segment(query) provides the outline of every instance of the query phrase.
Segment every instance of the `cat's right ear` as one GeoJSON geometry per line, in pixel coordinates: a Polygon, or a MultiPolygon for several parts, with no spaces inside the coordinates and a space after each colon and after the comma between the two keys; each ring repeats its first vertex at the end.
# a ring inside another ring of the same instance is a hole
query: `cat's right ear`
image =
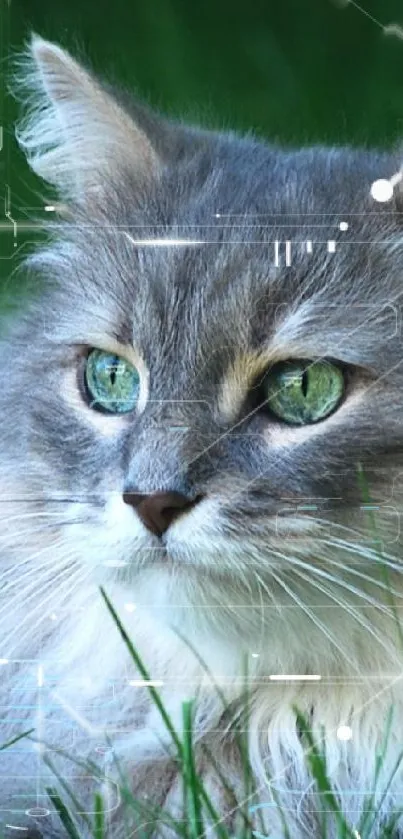
{"type": "Polygon", "coordinates": [[[93,75],[59,46],[33,34],[24,54],[17,58],[13,91],[22,104],[25,111],[16,129],[17,140],[34,172],[57,189],[62,199],[85,205],[93,203],[107,182],[113,180],[114,173],[128,167],[140,181],[153,178],[158,174],[160,163],[158,156],[148,138],[121,106],[93,75]]]}

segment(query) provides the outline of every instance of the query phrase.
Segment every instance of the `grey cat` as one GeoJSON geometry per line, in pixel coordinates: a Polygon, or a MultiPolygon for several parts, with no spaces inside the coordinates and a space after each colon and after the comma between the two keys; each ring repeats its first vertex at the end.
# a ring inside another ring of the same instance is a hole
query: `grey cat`
{"type": "MultiPolygon", "coordinates": [[[[385,825],[403,804],[403,778],[398,766],[385,795],[381,795],[400,755],[403,720],[402,650],[397,619],[403,594],[399,517],[403,504],[403,359],[400,315],[403,267],[400,173],[401,154],[342,148],[283,149],[256,139],[175,124],[102,82],[58,46],[34,35],[15,76],[25,111],[16,135],[32,169],[57,191],[56,221],[48,221],[49,238],[23,266],[41,279],[42,295],[2,328],[0,504],[2,682],[2,742],[32,728],[33,734],[0,753],[0,811],[6,836],[16,836],[16,828],[38,829],[47,837],[65,836],[44,789],[59,786],[46,760],[50,758],[75,791],[74,812],[84,812],[83,837],[96,788],[106,792],[111,838],[137,835],[120,798],[115,765],[103,748],[111,742],[137,796],[182,817],[182,789],[169,738],[99,590],[103,587],[154,680],[179,732],[183,700],[195,697],[196,762],[221,820],[234,835],[243,820],[201,748],[206,744],[240,801],[246,803],[257,836],[283,837],[280,802],[293,839],[320,838],[325,807],[309,771],[306,737],[296,719],[296,705],[326,749],[328,776],[352,830],[358,837],[369,793],[376,788],[374,817],[368,812],[364,837],[381,837],[385,825]],[[243,771],[232,732],[245,701],[242,667],[246,655],[250,685],[249,752],[257,792],[250,799],[243,791],[243,771]],[[67,755],[107,766],[107,782],[74,764],[67,755]],[[396,188],[386,201],[375,201],[373,183],[392,181],[396,188]],[[383,765],[375,786],[376,757],[390,725],[383,765]],[[229,704],[225,713],[215,683],[229,704]]],[[[340,835],[329,804],[327,839],[340,835]]],[[[157,838],[174,835],[162,823],[153,830],[157,838]]],[[[206,821],[208,837],[216,835],[211,812],[206,821]]],[[[403,835],[403,821],[396,818],[395,835],[403,835]]]]}

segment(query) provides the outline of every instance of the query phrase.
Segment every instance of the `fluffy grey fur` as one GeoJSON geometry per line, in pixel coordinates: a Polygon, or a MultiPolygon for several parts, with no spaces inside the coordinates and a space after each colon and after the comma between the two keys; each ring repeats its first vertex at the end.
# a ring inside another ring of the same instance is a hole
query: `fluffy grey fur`
{"type": "MultiPolygon", "coordinates": [[[[36,736],[76,757],[102,761],[97,750],[107,729],[137,793],[180,813],[181,785],[163,747],[164,731],[144,688],[128,684],[138,674],[98,591],[103,584],[154,679],[162,680],[161,694],[179,727],[182,700],[199,693],[195,726],[198,743],[209,743],[220,766],[242,800],[242,772],[230,728],[240,708],[242,655],[248,653],[251,684],[250,753],[259,793],[267,834],[283,835],[271,789],[277,790],[294,839],[320,837],[320,803],[308,771],[292,708],[296,703],[318,733],[324,725],[329,776],[351,825],[359,823],[366,794],[373,789],[376,750],[381,747],[389,708],[393,705],[393,724],[378,799],[400,753],[403,720],[402,651],[385,578],[385,566],[398,611],[402,601],[401,538],[403,427],[401,198],[398,186],[389,203],[376,203],[369,192],[375,179],[389,178],[400,169],[401,155],[343,148],[282,149],[249,137],[205,131],[169,122],[98,81],[61,49],[35,36],[17,68],[26,111],[16,134],[34,170],[58,190],[60,215],[49,227],[49,241],[23,266],[40,276],[43,294],[3,331],[0,403],[2,448],[0,460],[1,648],[9,662],[1,669],[2,740],[35,726],[36,736]],[[285,425],[260,407],[255,382],[271,364],[281,359],[325,357],[344,364],[347,385],[342,405],[326,420],[303,428],[285,425]],[[143,387],[141,409],[123,417],[103,415],[89,408],[80,385],[87,351],[93,346],[137,358],[143,387]],[[169,488],[205,499],[172,525],[161,540],[149,531],[122,498],[125,488],[145,493],[169,488]],[[384,561],[372,539],[357,473],[361,463],[374,505],[384,561]],[[231,709],[225,716],[210,680],[182,637],[192,643],[225,693],[231,709]],[[291,266],[275,265],[273,241],[292,241],[291,266]],[[320,674],[319,682],[274,682],[270,674],[320,674]],[[185,238],[200,244],[148,246],[137,240],[185,238]],[[346,743],[335,736],[339,725],[350,725],[354,736],[346,743]],[[336,252],[328,253],[326,241],[336,240],[336,252]],[[300,507],[317,503],[314,513],[300,507]]],[[[26,816],[28,808],[47,805],[45,786],[56,782],[32,744],[22,741],[0,755],[0,810],[4,824],[38,826],[47,837],[63,836],[57,819],[26,816]]],[[[52,758],[90,812],[95,782],[67,760],[52,758]]],[[[200,754],[198,760],[222,820],[235,831],[237,814],[200,754]]],[[[403,805],[402,773],[396,772],[370,834],[374,839],[393,810],[403,805]]],[[[135,836],[135,828],[125,827],[116,784],[110,781],[110,837],[135,836]]],[[[329,816],[328,839],[336,837],[336,825],[329,816]]]]}

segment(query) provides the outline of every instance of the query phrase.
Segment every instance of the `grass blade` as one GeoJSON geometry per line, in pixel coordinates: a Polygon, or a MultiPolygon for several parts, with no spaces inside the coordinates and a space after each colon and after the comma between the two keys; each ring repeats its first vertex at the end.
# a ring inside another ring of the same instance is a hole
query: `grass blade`
{"type": "Polygon", "coordinates": [[[100,793],[96,792],[94,796],[94,809],[95,813],[94,824],[94,839],[105,839],[105,823],[104,804],[103,799],[100,793]]]}
{"type": "Polygon", "coordinates": [[[82,804],[78,800],[68,784],[62,777],[58,771],[54,766],[50,758],[45,754],[42,759],[45,764],[49,767],[59,782],[59,783],[69,797],[75,808],[77,815],[78,813],[90,829],[91,827],[91,822],[82,804]]]}
{"type": "Polygon", "coordinates": [[[72,818],[67,809],[67,808],[61,799],[56,789],[51,787],[46,787],[46,791],[59,816],[61,821],[67,832],[69,839],[81,839],[72,818]]]}
{"type": "Polygon", "coordinates": [[[75,757],[74,757],[65,750],[55,745],[49,741],[43,738],[39,740],[30,736],[27,738],[34,743],[40,743],[47,747],[46,749],[56,754],[59,754],[72,762],[79,767],[84,769],[86,773],[95,775],[100,780],[104,780],[105,778],[103,770],[89,758],[85,760],[75,757]]]}
{"type": "MultiPolygon", "coordinates": [[[[381,771],[384,761],[386,755],[387,747],[390,735],[393,713],[393,705],[389,710],[387,720],[387,724],[380,751],[376,755],[374,786],[373,791],[365,802],[362,815],[358,829],[359,834],[364,835],[367,829],[367,825],[373,813],[375,806],[377,788],[381,771]]],[[[368,832],[370,836],[373,825],[374,819],[368,832]]]]}
{"type": "MultiPolygon", "coordinates": [[[[396,761],[393,769],[390,775],[386,785],[382,793],[381,798],[377,806],[378,813],[381,809],[384,801],[388,793],[393,782],[393,780],[398,771],[403,759],[403,752],[401,752],[396,761]]],[[[373,826],[375,822],[377,813],[373,814],[373,817],[369,833],[372,831],[373,826]]]]}
{"type": "Polygon", "coordinates": [[[349,826],[345,820],[338,803],[327,776],[323,758],[316,744],[307,720],[294,705],[293,710],[296,716],[297,725],[308,743],[309,748],[305,756],[313,777],[316,781],[320,795],[332,811],[336,820],[339,832],[343,838],[356,839],[356,833],[349,826]]]}
{"type": "MultiPolygon", "coordinates": [[[[239,804],[234,790],[225,778],[212,753],[205,743],[201,744],[201,748],[204,753],[213,767],[216,774],[231,801],[231,805],[235,811],[239,804]]],[[[254,826],[250,820],[249,815],[242,810],[241,814],[247,828],[253,832],[254,826]]],[[[263,828],[264,830],[264,823],[263,828]]]]}
{"type": "Polygon", "coordinates": [[[35,727],[13,738],[12,740],[8,741],[0,746],[0,751],[4,750],[8,748],[17,742],[25,737],[28,737],[31,733],[35,731],[35,727]]]}
{"type": "MultiPolygon", "coordinates": [[[[151,681],[151,677],[146,668],[141,658],[135,648],[106,593],[102,586],[100,586],[100,592],[115,623],[130,653],[132,658],[145,681],[151,681]]],[[[147,688],[154,702],[175,745],[182,765],[183,765],[183,749],[181,741],[165,708],[157,690],[152,685],[148,685],[147,688]]],[[[227,839],[227,835],[225,830],[220,823],[221,821],[208,795],[200,778],[196,778],[200,795],[211,817],[216,824],[216,828],[219,839],[227,839]]]]}
{"type": "MultiPolygon", "coordinates": [[[[174,632],[180,639],[191,651],[202,668],[208,675],[215,690],[221,702],[224,711],[228,711],[228,702],[222,690],[215,680],[208,666],[197,650],[189,640],[175,627],[174,632]]],[[[250,770],[250,763],[248,750],[245,751],[244,744],[241,734],[236,727],[233,730],[234,740],[238,748],[243,768],[246,761],[249,765],[250,776],[252,780],[253,792],[253,797],[256,793],[256,786],[253,774],[250,770]]],[[[263,831],[265,828],[260,810],[258,810],[258,817],[263,831]]]]}
{"type": "Polygon", "coordinates": [[[135,813],[148,818],[150,824],[152,824],[151,832],[153,833],[156,825],[163,823],[175,830],[178,836],[184,839],[188,839],[187,834],[187,827],[179,821],[175,819],[167,812],[162,808],[157,805],[147,804],[134,797],[128,788],[123,788],[120,790],[122,798],[130,809],[134,809],[135,813]]]}
{"type": "Polygon", "coordinates": [[[183,767],[183,781],[186,792],[185,798],[191,839],[200,839],[204,833],[200,796],[200,788],[197,782],[197,776],[194,757],[192,737],[193,729],[192,711],[193,707],[193,700],[182,702],[183,722],[183,754],[184,758],[183,767]]]}
{"type": "MultiPolygon", "coordinates": [[[[145,681],[151,681],[151,677],[146,668],[141,658],[135,648],[122,623],[106,593],[102,586],[100,586],[100,592],[113,619],[129,651],[132,658],[145,681]]],[[[147,688],[152,698],[155,705],[158,709],[166,727],[169,732],[174,743],[181,758],[183,758],[181,741],[173,725],[172,721],[163,704],[158,692],[153,685],[147,685],[147,688]]]]}

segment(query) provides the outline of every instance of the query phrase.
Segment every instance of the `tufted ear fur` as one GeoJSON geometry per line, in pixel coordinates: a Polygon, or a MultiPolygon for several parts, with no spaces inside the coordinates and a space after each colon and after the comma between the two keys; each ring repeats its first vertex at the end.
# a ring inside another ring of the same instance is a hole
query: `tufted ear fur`
{"type": "Polygon", "coordinates": [[[128,167],[142,180],[150,178],[157,173],[160,166],[158,156],[145,133],[94,77],[58,45],[33,35],[25,52],[18,62],[16,77],[16,92],[27,110],[16,130],[17,139],[33,171],[57,189],[63,198],[86,204],[93,194],[100,194],[106,179],[113,177],[113,172],[123,166],[128,167]]]}

